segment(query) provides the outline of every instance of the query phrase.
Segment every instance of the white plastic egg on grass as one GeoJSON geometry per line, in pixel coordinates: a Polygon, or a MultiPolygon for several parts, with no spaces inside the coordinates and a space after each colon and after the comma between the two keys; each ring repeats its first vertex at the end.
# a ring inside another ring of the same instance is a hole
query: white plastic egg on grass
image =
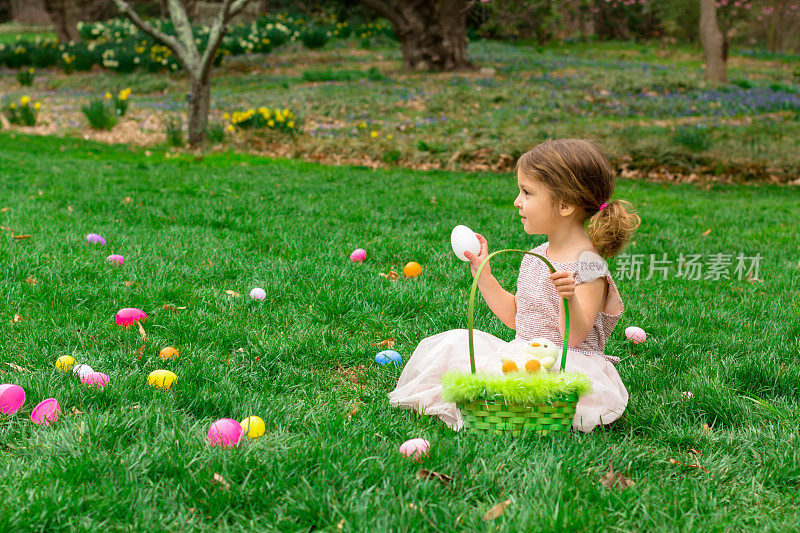
{"type": "Polygon", "coordinates": [[[79,364],[73,367],[73,372],[79,376],[81,380],[84,380],[86,376],[93,373],[94,371],[89,365],[83,364],[79,364]]]}
{"type": "Polygon", "coordinates": [[[481,247],[480,242],[474,232],[466,226],[462,225],[458,225],[451,231],[451,244],[453,251],[460,260],[465,261],[470,261],[464,254],[465,251],[469,251],[476,255],[480,253],[481,247]]]}

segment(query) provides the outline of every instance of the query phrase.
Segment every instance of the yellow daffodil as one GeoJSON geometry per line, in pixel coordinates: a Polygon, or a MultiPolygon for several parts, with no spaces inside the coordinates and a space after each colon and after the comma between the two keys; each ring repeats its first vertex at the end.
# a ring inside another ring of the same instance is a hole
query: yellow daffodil
{"type": "Polygon", "coordinates": [[[358,127],[364,129],[362,128],[366,128],[366,123],[362,121],[358,126],[358,127]]]}
{"type": "Polygon", "coordinates": [[[35,110],[39,110],[41,107],[41,103],[39,102],[35,102],[34,107],[35,110]]]}
{"type": "Polygon", "coordinates": [[[268,123],[267,123],[270,128],[272,128],[276,125],[275,124],[274,120],[269,120],[268,123]]]}
{"type": "Polygon", "coordinates": [[[227,130],[230,132],[234,132],[235,130],[234,126],[231,124],[230,123],[227,127],[227,130]]]}
{"type": "Polygon", "coordinates": [[[29,68],[28,72],[31,74],[33,74],[35,72],[34,68],[29,68]]]}
{"type": "Polygon", "coordinates": [[[20,99],[20,104],[21,106],[25,106],[30,103],[30,97],[28,96],[22,96],[20,99]]]}
{"type": "Polygon", "coordinates": [[[12,103],[9,105],[9,109],[13,110],[16,109],[16,104],[12,103]]]}
{"type": "Polygon", "coordinates": [[[112,97],[111,93],[110,92],[106,92],[105,95],[105,99],[111,99],[112,97]]]}
{"type": "Polygon", "coordinates": [[[387,136],[387,140],[392,140],[393,136],[392,134],[388,134],[387,136]]]}
{"type": "Polygon", "coordinates": [[[288,127],[290,128],[294,128],[295,124],[294,121],[289,121],[287,124],[288,127]]]}
{"type": "Polygon", "coordinates": [[[228,113],[224,113],[223,115],[223,119],[225,120],[229,120],[230,117],[228,113]]]}
{"type": "Polygon", "coordinates": [[[379,137],[378,136],[378,132],[373,130],[373,131],[370,132],[370,136],[373,138],[379,137]]]}

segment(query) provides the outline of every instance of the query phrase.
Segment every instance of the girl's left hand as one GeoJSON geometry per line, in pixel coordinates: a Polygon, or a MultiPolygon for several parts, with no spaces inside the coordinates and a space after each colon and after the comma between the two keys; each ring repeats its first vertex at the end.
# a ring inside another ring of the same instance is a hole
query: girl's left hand
{"type": "Polygon", "coordinates": [[[575,294],[575,284],[573,275],[570,271],[562,270],[551,273],[550,277],[558,293],[559,297],[569,299],[575,294]]]}

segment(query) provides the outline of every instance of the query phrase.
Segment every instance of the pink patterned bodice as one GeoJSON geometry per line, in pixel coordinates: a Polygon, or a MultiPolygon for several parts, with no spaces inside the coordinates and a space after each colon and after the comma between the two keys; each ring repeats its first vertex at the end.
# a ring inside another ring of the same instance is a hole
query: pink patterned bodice
{"type": "MultiPolygon", "coordinates": [[[[542,336],[562,347],[564,335],[559,330],[560,298],[550,278],[550,272],[546,264],[539,258],[526,254],[522,259],[517,286],[516,339],[527,339],[542,336]]],[[[619,357],[604,354],[604,347],[624,310],[624,303],[606,265],[604,274],[608,282],[608,293],[604,308],[597,316],[591,331],[581,345],[570,349],[584,354],[601,356],[614,363],[619,363],[619,357]]],[[[576,286],[582,283],[578,269],[578,262],[561,262],[550,259],[547,255],[548,241],[529,251],[546,257],[557,270],[566,270],[573,273],[576,286]]]]}

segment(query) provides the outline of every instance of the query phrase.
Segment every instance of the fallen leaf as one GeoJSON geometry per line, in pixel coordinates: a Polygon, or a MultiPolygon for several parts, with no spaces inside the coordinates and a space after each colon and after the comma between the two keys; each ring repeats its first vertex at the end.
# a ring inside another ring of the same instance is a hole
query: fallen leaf
{"type": "Polygon", "coordinates": [[[183,310],[187,308],[186,306],[180,307],[175,307],[167,304],[162,307],[165,309],[174,312],[176,312],[180,310],[183,310]]]}
{"type": "Polygon", "coordinates": [[[140,335],[144,341],[145,339],[146,341],[146,334],[144,329],[140,322],[137,322],[137,324],[140,335]]]}
{"type": "Polygon", "coordinates": [[[35,286],[37,282],[37,278],[32,275],[29,275],[27,279],[26,277],[26,283],[30,285],[31,286],[35,286]]]}
{"type": "Polygon", "coordinates": [[[1,209],[0,208],[0,212],[6,212],[10,210],[12,208],[8,207],[5,207],[1,209]]]}
{"type": "Polygon", "coordinates": [[[437,202],[435,196],[436,195],[432,196],[431,201],[432,204],[436,204],[437,202]]]}
{"type": "Polygon", "coordinates": [[[342,530],[344,526],[345,522],[345,519],[343,518],[338,522],[337,527],[338,530],[342,530]]]}
{"type": "Polygon", "coordinates": [[[135,282],[126,280],[127,281],[123,281],[123,284],[128,287],[130,287],[136,284],[135,282]]]}
{"type": "Polygon", "coordinates": [[[493,520],[497,518],[502,515],[505,509],[511,504],[511,500],[506,500],[499,503],[494,506],[485,513],[483,517],[484,520],[493,520]]]}
{"type": "Polygon", "coordinates": [[[752,275],[748,274],[747,278],[746,278],[748,282],[762,282],[765,280],[761,279],[752,277],[750,276],[752,275]]]}
{"type": "Polygon", "coordinates": [[[137,360],[141,360],[146,344],[144,344],[138,348],[135,353],[137,354],[137,360]]]}
{"type": "Polygon", "coordinates": [[[710,471],[706,468],[701,465],[696,463],[697,464],[685,465],[692,468],[697,468],[707,473],[710,473],[710,471]]]}
{"type": "Polygon", "coordinates": [[[379,273],[379,275],[387,279],[396,279],[400,276],[395,272],[391,270],[389,272],[385,274],[383,273],[379,273]]]}
{"type": "Polygon", "coordinates": [[[261,356],[257,356],[254,358],[254,362],[257,363],[259,362],[261,358],[259,357],[261,356]]]}
{"type": "Polygon", "coordinates": [[[608,488],[618,489],[622,490],[635,485],[631,478],[620,472],[615,472],[612,465],[612,461],[610,458],[609,463],[609,469],[607,473],[600,478],[600,483],[608,488]]]}
{"type": "Polygon", "coordinates": [[[5,364],[18,371],[26,372],[28,373],[32,373],[32,371],[22,367],[13,363],[6,362],[5,364]]]}
{"type": "Polygon", "coordinates": [[[345,415],[345,419],[348,420],[350,419],[359,411],[360,407],[358,406],[357,406],[354,408],[345,415]]]}
{"type": "Polygon", "coordinates": [[[15,314],[13,319],[11,322],[12,324],[21,322],[25,319],[23,317],[17,314],[15,314]]]}
{"type": "Polygon", "coordinates": [[[240,294],[232,290],[225,290],[225,293],[233,297],[237,297],[236,298],[240,297],[240,294]]]}
{"type": "Polygon", "coordinates": [[[79,410],[74,406],[71,409],[71,413],[72,411],[73,415],[80,415],[85,413],[79,410]]]}
{"type": "Polygon", "coordinates": [[[131,197],[125,197],[122,201],[123,204],[128,204],[132,201],[131,197]]]}
{"type": "Polygon", "coordinates": [[[41,190],[39,190],[38,193],[39,196],[42,196],[43,195],[43,191],[41,190]]]}
{"type": "Polygon", "coordinates": [[[25,234],[23,235],[12,235],[12,238],[18,240],[29,239],[31,236],[29,234],[25,234]]]}
{"type": "Polygon", "coordinates": [[[68,213],[69,212],[73,212],[73,208],[71,206],[67,206],[68,213]]]}
{"type": "Polygon", "coordinates": [[[429,470],[425,469],[420,469],[416,474],[415,478],[419,480],[428,479],[433,479],[438,481],[447,486],[453,482],[453,478],[444,474],[429,470]]]}
{"type": "Polygon", "coordinates": [[[706,423],[704,423],[703,428],[703,430],[707,432],[710,431],[710,428],[708,424],[706,423]]]}
{"type": "Polygon", "coordinates": [[[694,448],[689,448],[688,450],[693,453],[700,455],[701,453],[700,451],[694,448]]]}
{"type": "Polygon", "coordinates": [[[375,343],[371,344],[371,346],[381,348],[387,348],[391,349],[395,346],[395,342],[394,338],[389,338],[382,341],[375,343]]]}
{"type": "Polygon", "coordinates": [[[707,230],[701,234],[704,236],[708,236],[711,232],[711,229],[709,229],[707,230]]]}
{"type": "Polygon", "coordinates": [[[221,490],[226,491],[230,491],[230,484],[220,475],[216,473],[213,475],[212,484],[218,485],[221,490]]]}

